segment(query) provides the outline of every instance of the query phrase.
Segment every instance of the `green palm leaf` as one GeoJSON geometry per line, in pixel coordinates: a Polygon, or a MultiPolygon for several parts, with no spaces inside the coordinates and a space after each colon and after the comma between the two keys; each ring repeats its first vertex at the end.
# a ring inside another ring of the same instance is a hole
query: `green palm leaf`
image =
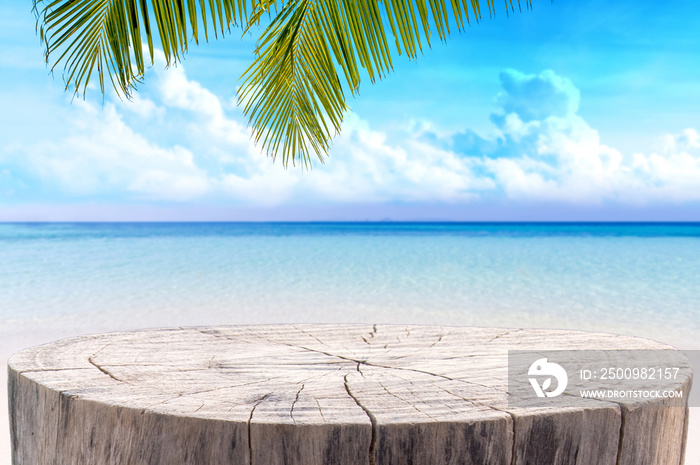
{"type": "MultiPolygon", "coordinates": [[[[253,130],[255,139],[271,157],[281,156],[283,165],[302,163],[309,167],[313,156],[323,162],[333,136],[339,132],[347,108],[343,86],[356,95],[364,72],[372,83],[392,70],[392,53],[405,54],[414,60],[425,45],[429,47],[435,33],[439,40],[446,40],[452,27],[462,31],[471,20],[480,21],[482,13],[479,0],[132,0],[34,0],[40,36],[46,47],[46,61],[55,56],[52,70],[62,64],[66,88],[84,93],[93,74],[97,73],[102,93],[108,76],[117,93],[128,96],[145,71],[145,60],[142,42],[147,41],[151,64],[153,60],[155,34],[150,18],[155,18],[158,39],[169,65],[179,61],[188,48],[190,40],[199,41],[201,27],[208,41],[208,27],[212,28],[216,36],[230,30],[230,26],[241,25],[248,31],[268,13],[275,12],[258,43],[255,61],[244,74],[239,97],[253,130]]],[[[489,15],[495,12],[494,0],[486,0],[489,15]]],[[[515,9],[512,0],[505,0],[506,11],[515,9]]]]}
{"type": "Polygon", "coordinates": [[[145,63],[142,42],[146,40],[152,64],[154,51],[154,33],[151,23],[151,15],[155,20],[159,42],[164,52],[168,66],[180,60],[182,55],[188,48],[189,40],[199,41],[201,25],[207,41],[210,26],[216,35],[228,31],[231,25],[244,24],[248,15],[248,2],[244,0],[135,0],[34,0],[34,8],[37,14],[37,24],[41,40],[46,45],[45,54],[47,62],[54,56],[53,72],[59,65],[63,65],[63,75],[66,87],[77,93],[85,91],[93,73],[97,73],[101,91],[105,92],[105,79],[107,75],[117,93],[129,96],[135,84],[144,75],[145,63]]]}
{"type": "MultiPolygon", "coordinates": [[[[373,82],[392,70],[392,49],[388,42],[390,29],[396,51],[414,60],[423,48],[423,41],[430,47],[433,30],[442,41],[450,34],[450,24],[461,31],[471,20],[481,20],[481,8],[478,0],[347,0],[288,0],[281,8],[261,37],[256,51],[258,58],[244,74],[240,96],[255,134],[255,138],[272,157],[281,156],[283,164],[302,162],[307,167],[313,154],[322,162],[333,136],[339,132],[347,107],[338,68],[342,73],[345,82],[353,95],[358,91],[362,67],[373,82]]],[[[264,13],[278,5],[275,0],[262,0],[251,19],[255,21],[264,13]]],[[[495,12],[494,0],[486,0],[489,13],[495,12]]],[[[512,0],[506,0],[506,10],[513,7],[512,0]]],[[[530,0],[525,3],[530,8],[530,0]]]]}

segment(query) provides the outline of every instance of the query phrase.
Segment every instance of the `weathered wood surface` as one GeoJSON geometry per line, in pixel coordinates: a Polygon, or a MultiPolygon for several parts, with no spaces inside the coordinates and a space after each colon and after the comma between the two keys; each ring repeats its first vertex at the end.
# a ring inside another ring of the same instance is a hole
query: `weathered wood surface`
{"type": "MultiPolygon", "coordinates": [[[[567,407],[514,408],[506,402],[508,350],[597,349],[671,349],[651,341],[621,336],[568,331],[473,328],[342,325],[277,325],[269,326],[185,328],[116,333],[75,338],[29,349],[14,356],[9,362],[9,389],[13,460],[15,465],[250,465],[319,465],[586,464],[612,465],[681,464],[688,410],[681,407],[649,408],[648,402],[622,403],[573,398],[567,407]]],[[[689,391],[691,379],[687,374],[678,381],[678,389],[689,391]]]]}

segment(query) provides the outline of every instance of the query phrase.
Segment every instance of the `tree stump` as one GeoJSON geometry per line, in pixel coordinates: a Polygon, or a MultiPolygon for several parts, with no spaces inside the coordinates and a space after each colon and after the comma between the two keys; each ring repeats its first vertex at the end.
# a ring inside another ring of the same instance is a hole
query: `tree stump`
{"type": "Polygon", "coordinates": [[[575,331],[408,326],[324,325],[272,325],[162,329],[104,334],[64,340],[20,352],[9,361],[9,390],[13,461],[14,465],[314,465],[591,464],[606,465],[681,464],[687,428],[687,396],[692,378],[685,368],[674,386],[686,394],[682,399],[623,402],[571,398],[566,406],[517,407],[508,403],[508,350],[614,349],[674,350],[666,345],[631,337],[575,331]]]}

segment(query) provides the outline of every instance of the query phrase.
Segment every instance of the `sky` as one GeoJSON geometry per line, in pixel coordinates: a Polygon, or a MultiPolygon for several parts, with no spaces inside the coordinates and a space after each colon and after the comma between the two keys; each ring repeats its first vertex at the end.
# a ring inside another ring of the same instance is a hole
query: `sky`
{"type": "Polygon", "coordinates": [[[692,1],[610,1],[533,0],[533,9],[506,15],[504,9],[427,50],[413,62],[403,56],[395,59],[395,72],[375,84],[364,78],[358,96],[349,98],[350,110],[324,164],[316,162],[311,170],[283,166],[256,148],[236,96],[240,76],[252,60],[257,29],[242,38],[239,30],[224,39],[191,48],[182,64],[168,69],[160,52],[131,102],[90,88],[85,99],[66,94],[60,73],[48,74],[29,1],[0,0],[0,221],[296,221],[389,220],[520,221],[700,221],[700,5],[692,1]]]}

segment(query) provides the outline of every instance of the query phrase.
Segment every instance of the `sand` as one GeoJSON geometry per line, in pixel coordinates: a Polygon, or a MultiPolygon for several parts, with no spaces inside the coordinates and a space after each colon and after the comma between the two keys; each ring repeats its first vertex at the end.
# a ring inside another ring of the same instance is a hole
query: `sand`
{"type": "MultiPolygon", "coordinates": [[[[138,321],[124,321],[115,325],[114,320],[100,319],[95,318],[91,319],[72,317],[50,320],[19,322],[0,324],[0,361],[6,366],[7,361],[12,354],[28,347],[53,341],[58,339],[80,335],[138,328],[143,327],[154,327],[163,326],[145,316],[138,321]]],[[[691,412],[685,465],[700,465],[700,407],[692,407],[691,412]]],[[[9,425],[7,411],[7,403],[3,400],[0,404],[0,436],[0,464],[11,464],[9,425]]],[[[0,399],[7,399],[6,380],[6,369],[1,369],[0,374],[0,399]]],[[[700,347],[683,347],[687,349],[700,349],[700,347]]],[[[673,345],[673,341],[661,341],[673,345]]],[[[696,381],[696,385],[700,385],[700,381],[696,381]]]]}

